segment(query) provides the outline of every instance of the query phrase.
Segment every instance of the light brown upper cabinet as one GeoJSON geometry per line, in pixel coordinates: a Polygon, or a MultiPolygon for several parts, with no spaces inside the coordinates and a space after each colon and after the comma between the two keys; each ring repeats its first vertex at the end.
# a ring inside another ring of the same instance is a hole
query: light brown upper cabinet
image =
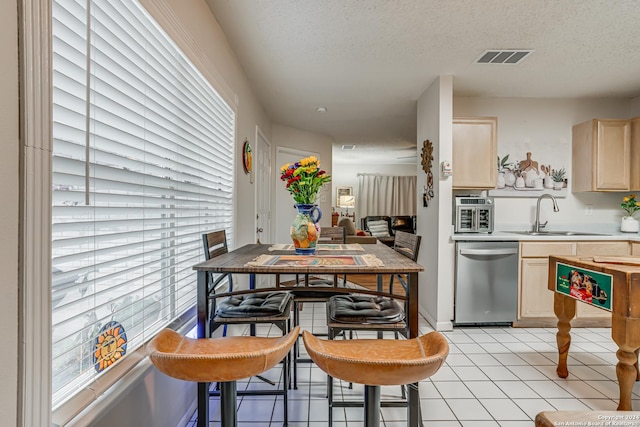
{"type": "Polygon", "coordinates": [[[454,171],[452,184],[454,189],[492,189],[496,187],[497,181],[497,117],[463,117],[453,119],[453,154],[452,158],[454,171]]]}
{"type": "Polygon", "coordinates": [[[640,190],[640,117],[637,117],[630,120],[631,128],[631,190],[640,190]]]}
{"type": "MultiPolygon", "coordinates": [[[[626,191],[638,189],[638,182],[632,182],[632,121],[622,119],[593,119],[586,122],[573,126],[572,139],[572,179],[571,186],[573,192],[596,191],[626,191]]],[[[635,146],[640,140],[640,134],[633,139],[635,146]]],[[[640,155],[635,151],[639,148],[634,147],[633,151],[636,156],[640,155]]],[[[640,126],[635,123],[636,130],[640,126]]],[[[636,161],[634,167],[638,167],[636,161]]],[[[634,177],[638,172],[634,171],[634,177]]]]}

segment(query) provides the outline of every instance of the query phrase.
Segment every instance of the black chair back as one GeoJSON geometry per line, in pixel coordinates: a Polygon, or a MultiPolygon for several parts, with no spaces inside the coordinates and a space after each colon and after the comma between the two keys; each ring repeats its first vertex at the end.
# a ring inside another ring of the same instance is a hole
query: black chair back
{"type": "MultiPolygon", "coordinates": [[[[225,229],[202,234],[205,260],[209,260],[221,255],[228,253],[228,248],[225,229]]],[[[229,292],[233,292],[233,282],[231,274],[219,274],[217,279],[212,272],[210,275],[210,287],[215,288],[224,278],[228,277],[229,288],[229,292]]]]}
{"type": "Polygon", "coordinates": [[[397,230],[396,233],[394,243],[394,248],[395,250],[413,261],[417,261],[420,245],[421,240],[421,236],[406,232],[397,230]]]}

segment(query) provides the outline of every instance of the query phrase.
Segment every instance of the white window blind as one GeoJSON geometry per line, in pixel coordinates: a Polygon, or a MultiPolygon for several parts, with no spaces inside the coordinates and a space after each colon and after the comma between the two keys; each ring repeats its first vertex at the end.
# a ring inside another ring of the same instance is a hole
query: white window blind
{"type": "Polygon", "coordinates": [[[102,327],[115,320],[125,328],[128,353],[145,343],[158,330],[195,304],[196,278],[191,266],[203,260],[202,233],[223,228],[232,242],[233,146],[235,138],[235,114],[164,32],[135,0],[55,0],[53,6],[53,138],[52,285],[53,325],[52,336],[53,408],[100,376],[94,367],[95,338],[102,327]]]}

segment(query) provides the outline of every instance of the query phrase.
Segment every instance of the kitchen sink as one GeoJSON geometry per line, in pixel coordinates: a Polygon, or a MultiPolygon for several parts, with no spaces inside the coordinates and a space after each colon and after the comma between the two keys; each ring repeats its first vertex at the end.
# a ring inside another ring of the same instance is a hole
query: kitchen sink
{"type": "Polygon", "coordinates": [[[609,234],[595,233],[587,232],[565,231],[540,231],[536,232],[532,231],[507,231],[504,233],[510,233],[523,235],[534,236],[605,236],[609,234]]]}

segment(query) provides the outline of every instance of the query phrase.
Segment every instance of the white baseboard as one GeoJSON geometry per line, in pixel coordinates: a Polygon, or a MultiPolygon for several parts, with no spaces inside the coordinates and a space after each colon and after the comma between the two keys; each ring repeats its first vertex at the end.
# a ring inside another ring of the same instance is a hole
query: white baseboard
{"type": "Polygon", "coordinates": [[[453,322],[451,321],[445,321],[443,322],[437,322],[436,326],[436,330],[439,331],[452,331],[453,329],[453,322]]]}
{"type": "Polygon", "coordinates": [[[434,317],[430,315],[426,309],[421,305],[419,307],[419,312],[436,331],[453,331],[453,321],[442,321],[438,322],[434,317]]]}

